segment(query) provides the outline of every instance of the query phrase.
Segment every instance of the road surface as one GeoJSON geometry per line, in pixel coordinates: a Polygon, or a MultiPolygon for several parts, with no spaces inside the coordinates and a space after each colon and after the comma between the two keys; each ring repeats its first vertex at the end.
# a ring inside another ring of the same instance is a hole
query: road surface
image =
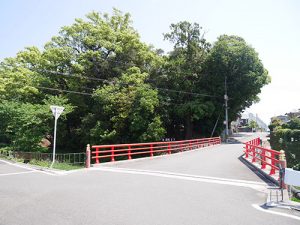
{"type": "Polygon", "coordinates": [[[0,225],[97,225],[197,225],[201,224],[222,225],[246,225],[269,224],[280,225],[284,224],[299,225],[300,221],[296,216],[279,215],[270,210],[263,210],[260,206],[266,202],[266,189],[267,183],[254,173],[241,161],[242,149],[242,144],[225,144],[219,146],[150,159],[135,160],[112,164],[104,164],[100,166],[66,173],[51,173],[20,167],[0,160],[0,225]]]}

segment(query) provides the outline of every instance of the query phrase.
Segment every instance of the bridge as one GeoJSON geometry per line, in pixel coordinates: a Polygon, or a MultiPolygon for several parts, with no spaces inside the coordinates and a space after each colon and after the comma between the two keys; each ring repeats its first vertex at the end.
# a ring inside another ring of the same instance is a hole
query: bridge
{"type": "Polygon", "coordinates": [[[99,163],[91,168],[67,172],[49,171],[44,171],[23,165],[0,160],[0,225],[19,225],[82,224],[144,225],[189,225],[210,224],[214,225],[267,224],[277,225],[287,224],[291,225],[300,223],[300,216],[298,211],[287,212],[283,209],[264,207],[269,192],[267,188],[271,183],[262,176],[242,158],[244,147],[239,141],[245,142],[252,139],[260,134],[261,138],[265,138],[263,133],[258,133],[253,136],[242,135],[234,137],[237,141],[227,144],[205,145],[193,150],[146,158],[104,163],[99,163]]]}

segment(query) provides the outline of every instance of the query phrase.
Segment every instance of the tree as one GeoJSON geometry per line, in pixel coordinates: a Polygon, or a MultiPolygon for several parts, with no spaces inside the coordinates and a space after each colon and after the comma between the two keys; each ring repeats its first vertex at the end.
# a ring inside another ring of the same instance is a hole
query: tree
{"type": "Polygon", "coordinates": [[[99,108],[102,109],[101,116],[93,129],[93,138],[103,142],[123,143],[137,141],[141,142],[150,141],[156,141],[161,139],[165,132],[159,116],[156,112],[159,102],[156,90],[153,90],[149,84],[145,84],[145,80],[148,76],[148,73],[143,73],[136,67],[128,69],[113,85],[105,85],[95,91],[94,98],[99,104],[99,108]]]}
{"type": "Polygon", "coordinates": [[[255,132],[256,128],[258,128],[258,125],[256,121],[252,120],[251,120],[248,125],[250,129],[251,128],[253,132],[254,130],[255,132]]]}
{"type": "MultiPolygon", "coordinates": [[[[270,78],[267,71],[258,56],[258,54],[252,47],[247,44],[243,38],[236,36],[221,35],[214,44],[210,51],[205,63],[205,69],[204,67],[205,75],[204,82],[207,84],[206,88],[215,95],[220,96],[224,96],[225,90],[225,78],[227,78],[227,87],[229,99],[228,106],[230,107],[229,114],[229,121],[233,121],[244,109],[250,106],[255,102],[259,101],[258,95],[261,91],[262,87],[270,82],[270,78]]],[[[221,111],[224,100],[221,97],[215,104],[217,111],[221,111]]]]}
{"type": "MultiPolygon", "coordinates": [[[[180,129],[184,128],[185,138],[192,138],[195,125],[202,119],[210,115],[214,109],[214,107],[209,100],[199,94],[187,94],[192,92],[197,93],[201,92],[202,72],[203,64],[209,51],[210,45],[204,38],[204,32],[202,32],[202,28],[196,23],[192,24],[188,22],[184,21],[176,24],[171,24],[170,28],[170,32],[164,35],[164,38],[175,44],[173,50],[167,58],[163,69],[163,73],[159,78],[158,85],[168,89],[176,90],[173,92],[164,93],[164,89],[160,93],[164,102],[161,104],[171,105],[169,112],[169,120],[168,124],[169,130],[174,130],[178,132],[180,129]]],[[[175,134],[177,137],[180,136],[175,134]]]]}
{"type": "MultiPolygon", "coordinates": [[[[61,120],[66,120],[66,115],[73,111],[74,107],[69,104],[65,98],[49,96],[48,98],[43,101],[43,104],[35,104],[18,102],[6,101],[8,100],[1,101],[0,108],[0,118],[3,118],[3,123],[0,124],[0,132],[1,130],[0,140],[4,141],[9,144],[14,150],[29,151],[47,151],[47,148],[43,147],[41,144],[42,139],[45,138],[49,139],[52,143],[51,137],[53,133],[53,117],[50,109],[50,105],[56,104],[57,105],[61,105],[65,107],[65,109],[61,117],[61,120]]],[[[60,147],[64,145],[60,143],[58,146],[60,147]]],[[[62,128],[60,134],[64,133],[62,128]]]]}
{"type": "MultiPolygon", "coordinates": [[[[58,35],[53,37],[49,42],[45,44],[44,49],[40,50],[36,47],[30,47],[18,53],[16,57],[5,59],[0,65],[0,100],[15,101],[21,104],[27,104],[38,109],[44,102],[48,95],[59,95],[68,100],[69,105],[76,106],[59,125],[64,127],[61,139],[64,144],[63,148],[67,151],[82,151],[83,147],[90,141],[90,134],[95,125],[90,118],[96,118],[99,111],[97,103],[91,96],[95,90],[100,89],[105,85],[110,85],[119,79],[129,68],[138,67],[142,72],[153,73],[161,62],[161,57],[157,55],[155,50],[141,41],[138,33],[133,29],[130,15],[114,9],[112,15],[93,12],[88,14],[86,19],[76,19],[73,25],[62,27],[58,35]],[[82,93],[87,95],[79,95],[73,91],[82,93]]],[[[159,125],[160,120],[156,119],[156,124],[159,125]]],[[[99,135],[97,144],[101,144],[99,135]]]]}

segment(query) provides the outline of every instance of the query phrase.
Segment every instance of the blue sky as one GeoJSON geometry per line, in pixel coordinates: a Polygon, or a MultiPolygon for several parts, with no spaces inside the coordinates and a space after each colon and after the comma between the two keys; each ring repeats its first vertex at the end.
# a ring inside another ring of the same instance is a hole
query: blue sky
{"type": "Polygon", "coordinates": [[[139,32],[143,41],[156,47],[167,51],[171,50],[171,46],[163,40],[163,33],[168,32],[170,24],[185,20],[198,23],[207,31],[206,38],[213,43],[219,35],[226,34],[239,35],[255,48],[272,78],[272,83],[264,88],[260,95],[261,101],[247,110],[256,114],[268,123],[272,116],[285,113],[300,108],[300,80],[299,76],[300,66],[300,1],[294,0],[218,0],[203,1],[199,0],[149,0],[145,1],[131,0],[50,0],[0,0],[0,26],[0,59],[13,56],[25,47],[34,45],[41,48],[50,38],[58,33],[60,27],[72,24],[75,18],[83,18],[89,11],[111,12],[113,7],[117,8],[132,15],[133,25],[139,32]]]}

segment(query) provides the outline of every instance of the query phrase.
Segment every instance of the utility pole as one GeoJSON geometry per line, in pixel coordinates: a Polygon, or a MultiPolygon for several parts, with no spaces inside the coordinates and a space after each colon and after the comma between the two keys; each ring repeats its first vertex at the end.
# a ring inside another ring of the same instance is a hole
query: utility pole
{"type": "Polygon", "coordinates": [[[226,125],[225,132],[225,137],[227,143],[227,139],[229,135],[228,128],[228,102],[227,87],[227,77],[225,74],[225,92],[224,96],[225,104],[225,127],[226,125]]]}

